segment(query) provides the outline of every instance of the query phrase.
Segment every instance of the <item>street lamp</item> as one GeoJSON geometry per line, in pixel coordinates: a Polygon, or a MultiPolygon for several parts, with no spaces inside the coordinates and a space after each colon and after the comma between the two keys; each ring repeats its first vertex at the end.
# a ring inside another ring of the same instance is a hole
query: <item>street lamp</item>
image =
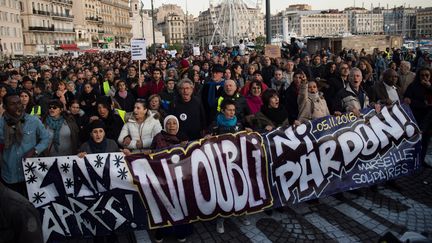
{"type": "Polygon", "coordinates": [[[151,4],[152,16],[152,24],[153,40],[153,53],[156,57],[156,48],[155,35],[155,31],[154,16],[154,9],[153,0],[151,0],[151,4]]]}
{"type": "Polygon", "coordinates": [[[0,37],[0,60],[3,60],[3,49],[2,40],[0,37]]]}
{"type": "Polygon", "coordinates": [[[187,36],[187,44],[190,44],[190,40],[189,35],[190,37],[189,29],[188,14],[188,9],[187,0],[185,0],[186,6],[186,28],[187,32],[186,30],[187,36]]]}
{"type": "Polygon", "coordinates": [[[266,44],[271,44],[271,22],[270,24],[271,19],[270,14],[271,16],[270,5],[270,0],[266,0],[266,44]]]}
{"type": "Polygon", "coordinates": [[[144,7],[142,2],[140,1],[141,2],[141,6],[139,14],[141,18],[141,24],[142,34],[142,38],[145,39],[144,34],[144,30],[143,15],[143,7],[144,7]]]}

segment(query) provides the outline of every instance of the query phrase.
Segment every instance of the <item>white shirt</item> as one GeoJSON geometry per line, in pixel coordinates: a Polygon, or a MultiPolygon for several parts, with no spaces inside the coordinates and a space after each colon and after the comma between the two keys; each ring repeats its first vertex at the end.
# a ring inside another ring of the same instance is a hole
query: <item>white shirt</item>
{"type": "Polygon", "coordinates": [[[245,49],[246,47],[244,43],[240,43],[242,44],[239,44],[239,54],[240,56],[244,56],[245,54],[245,49]]]}
{"type": "Polygon", "coordinates": [[[385,87],[390,100],[393,102],[399,101],[399,96],[397,92],[397,88],[394,86],[387,85],[385,82],[383,82],[385,87]]]}

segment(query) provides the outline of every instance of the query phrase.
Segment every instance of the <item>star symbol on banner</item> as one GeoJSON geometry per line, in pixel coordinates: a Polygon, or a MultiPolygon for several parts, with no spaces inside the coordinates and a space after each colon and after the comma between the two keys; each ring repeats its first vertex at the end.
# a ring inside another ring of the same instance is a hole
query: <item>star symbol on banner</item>
{"type": "Polygon", "coordinates": [[[41,162],[38,164],[39,166],[38,170],[44,172],[48,170],[48,167],[46,163],[45,162],[41,162]]]}
{"type": "Polygon", "coordinates": [[[64,182],[66,187],[69,189],[70,188],[74,185],[74,183],[71,178],[67,178],[65,182],[64,182]]]}
{"type": "Polygon", "coordinates": [[[63,173],[68,173],[70,168],[70,165],[67,163],[63,163],[65,164],[61,164],[60,168],[62,169],[63,173]]]}
{"type": "Polygon", "coordinates": [[[26,173],[34,173],[35,168],[36,170],[36,165],[35,167],[34,162],[29,163],[31,162],[25,164],[25,166],[26,169],[25,170],[26,173]]]}
{"type": "Polygon", "coordinates": [[[27,179],[27,181],[25,181],[29,184],[32,184],[36,182],[37,181],[37,177],[33,174],[31,174],[27,179]]]}
{"type": "Polygon", "coordinates": [[[31,202],[36,203],[42,203],[43,201],[43,199],[47,198],[44,196],[45,192],[36,192],[32,198],[33,198],[33,201],[31,202]]]}
{"type": "Polygon", "coordinates": [[[125,167],[122,167],[124,168],[118,170],[119,175],[117,177],[121,179],[121,180],[125,180],[127,177],[127,171],[125,167]]]}
{"type": "Polygon", "coordinates": [[[122,161],[123,157],[124,156],[116,155],[115,155],[114,164],[117,168],[120,167],[121,164],[125,162],[122,161]]]}
{"type": "Polygon", "coordinates": [[[100,168],[103,164],[103,157],[102,157],[98,155],[96,156],[96,160],[94,160],[95,163],[95,167],[100,168]]]}

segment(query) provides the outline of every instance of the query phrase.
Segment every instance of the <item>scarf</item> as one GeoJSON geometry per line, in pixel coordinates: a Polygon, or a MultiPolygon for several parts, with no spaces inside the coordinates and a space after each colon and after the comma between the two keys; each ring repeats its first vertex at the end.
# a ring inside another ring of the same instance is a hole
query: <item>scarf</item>
{"type": "Polygon", "coordinates": [[[253,96],[254,95],[249,95],[246,100],[247,102],[248,107],[250,108],[251,114],[256,114],[261,108],[263,104],[261,97],[253,96]]]}
{"type": "Polygon", "coordinates": [[[11,147],[12,145],[16,144],[21,143],[23,136],[23,129],[22,127],[25,121],[25,113],[21,113],[23,114],[19,117],[17,117],[11,116],[8,112],[4,112],[3,116],[6,123],[4,127],[4,135],[5,133],[4,142],[4,148],[7,149],[11,147]]]}
{"type": "Polygon", "coordinates": [[[312,100],[314,102],[316,102],[318,99],[319,101],[320,95],[319,93],[308,93],[308,98],[312,100]]]}
{"type": "Polygon", "coordinates": [[[286,110],[281,106],[283,105],[279,105],[278,108],[270,108],[264,105],[263,107],[262,105],[261,112],[268,118],[273,122],[275,126],[279,126],[288,118],[288,114],[286,110]]]}
{"type": "Polygon", "coordinates": [[[127,91],[118,91],[119,96],[124,99],[127,97],[127,91]]]}
{"type": "Polygon", "coordinates": [[[180,143],[182,141],[177,135],[173,135],[166,132],[167,131],[162,130],[161,133],[164,139],[167,144],[165,145],[170,146],[175,145],[180,143]]]}
{"type": "Polygon", "coordinates": [[[351,88],[351,89],[359,100],[360,106],[362,108],[364,108],[365,98],[365,94],[361,87],[360,87],[358,91],[356,90],[349,84],[351,88]]]}
{"type": "Polygon", "coordinates": [[[50,116],[48,116],[46,120],[46,125],[47,123],[48,127],[52,129],[54,133],[53,140],[53,144],[56,151],[58,151],[58,148],[60,144],[60,130],[63,124],[64,120],[63,116],[61,116],[58,118],[54,118],[50,116]]]}
{"type": "Polygon", "coordinates": [[[232,127],[236,126],[237,122],[237,118],[236,116],[232,117],[234,118],[228,119],[221,113],[219,114],[218,115],[216,119],[217,125],[217,126],[228,127],[232,127]]]}
{"type": "Polygon", "coordinates": [[[214,107],[215,106],[217,101],[216,96],[217,87],[220,86],[224,87],[224,81],[216,82],[212,80],[213,81],[208,82],[209,87],[208,94],[208,103],[210,107],[214,107]]]}
{"type": "Polygon", "coordinates": [[[93,154],[94,153],[104,153],[106,152],[107,144],[107,139],[104,138],[102,142],[98,143],[94,142],[93,139],[89,139],[88,142],[90,148],[93,154]]]}

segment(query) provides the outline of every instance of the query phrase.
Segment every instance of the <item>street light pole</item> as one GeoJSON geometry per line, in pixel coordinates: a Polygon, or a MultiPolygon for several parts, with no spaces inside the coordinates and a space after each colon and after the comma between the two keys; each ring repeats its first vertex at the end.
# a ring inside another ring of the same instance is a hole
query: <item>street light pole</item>
{"type": "Polygon", "coordinates": [[[2,40],[0,37],[0,61],[4,60],[3,59],[3,47],[2,40]]]}
{"type": "Polygon", "coordinates": [[[187,36],[187,44],[188,44],[190,43],[189,34],[190,36],[189,31],[188,16],[188,9],[187,0],[185,0],[186,4],[186,26],[187,32],[186,30],[187,36]]]}
{"type": "Polygon", "coordinates": [[[270,18],[270,0],[266,0],[266,42],[267,44],[271,44],[271,27],[270,18]]]}
{"type": "Polygon", "coordinates": [[[156,49],[155,34],[155,30],[154,15],[154,9],[153,0],[151,0],[151,4],[152,16],[152,24],[153,40],[153,53],[156,57],[156,49]]]}
{"type": "Polygon", "coordinates": [[[144,7],[142,2],[140,0],[141,4],[140,13],[139,12],[141,19],[141,24],[142,34],[142,38],[145,39],[144,34],[144,30],[143,15],[143,7],[144,7]]]}

